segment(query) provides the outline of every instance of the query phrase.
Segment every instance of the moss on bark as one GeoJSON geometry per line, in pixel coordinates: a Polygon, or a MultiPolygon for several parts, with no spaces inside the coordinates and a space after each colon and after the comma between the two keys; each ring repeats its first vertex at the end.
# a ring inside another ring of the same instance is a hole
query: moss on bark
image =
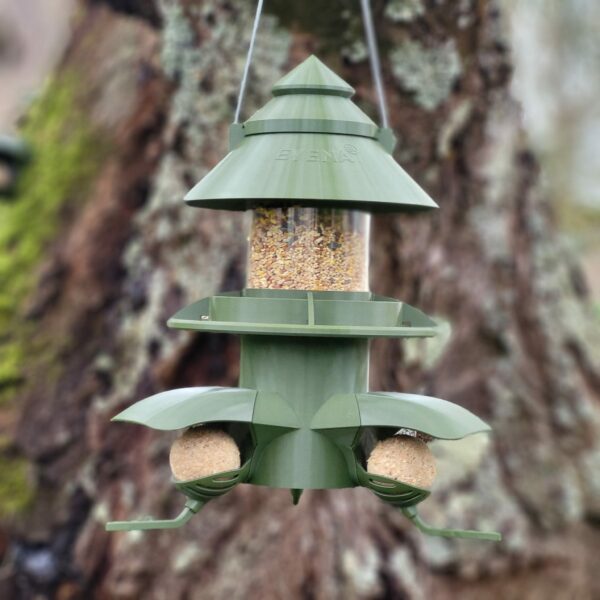
{"type": "Polygon", "coordinates": [[[24,458],[11,456],[3,451],[0,455],[0,519],[8,518],[22,512],[30,505],[34,495],[34,488],[30,480],[30,472],[29,462],[24,458]]]}
{"type": "Polygon", "coordinates": [[[22,366],[32,328],[19,314],[25,298],[35,285],[37,266],[43,260],[45,247],[54,238],[66,205],[83,199],[86,186],[98,168],[102,145],[90,126],[78,103],[77,76],[71,73],[52,80],[30,110],[22,134],[32,150],[32,163],[23,173],[14,198],[9,202],[0,205],[0,332],[0,402],[6,401],[23,379],[22,366]]]}

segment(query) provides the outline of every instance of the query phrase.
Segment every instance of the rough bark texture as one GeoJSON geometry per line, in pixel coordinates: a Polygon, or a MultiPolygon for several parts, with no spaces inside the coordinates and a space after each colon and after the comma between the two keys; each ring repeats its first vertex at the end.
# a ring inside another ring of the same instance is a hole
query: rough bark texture
{"type": "MultiPolygon", "coordinates": [[[[452,324],[449,344],[377,342],[372,351],[372,389],[423,392],[460,403],[491,422],[495,433],[480,465],[475,458],[476,444],[439,448],[441,477],[423,510],[434,523],[498,529],[506,539],[498,545],[422,538],[397,514],[362,490],[305,493],[298,507],[292,507],[288,493],[244,486],[213,502],[183,530],[145,534],[106,534],[103,522],[147,513],[166,517],[178,511],[180,499],[170,487],[167,454],[172,437],[109,421],[112,415],[140,398],[163,389],[189,385],[234,384],[237,373],[237,342],[229,337],[167,331],[164,321],[181,306],[219,290],[243,287],[244,240],[241,215],[186,209],[180,198],[225,153],[227,135],[252,17],[252,4],[244,0],[165,1],[157,3],[83,1],[71,44],[56,77],[75,80],[77,108],[87,114],[101,150],[88,185],[70,190],[28,299],[19,309],[19,338],[28,358],[23,380],[11,380],[13,401],[1,408],[3,432],[14,440],[3,451],[13,461],[25,456],[35,482],[31,504],[4,520],[0,548],[4,558],[0,597],[134,598],[592,598],[600,596],[594,561],[600,546],[600,485],[598,328],[587,308],[581,275],[555,230],[551,207],[540,192],[536,162],[524,143],[518,106],[509,94],[510,58],[497,2],[375,1],[393,125],[401,139],[396,157],[442,207],[434,216],[373,220],[372,290],[403,299],[452,324]]],[[[261,27],[246,114],[267,100],[270,87],[279,75],[314,50],[358,89],[358,101],[372,111],[373,95],[354,2],[338,0],[320,14],[311,14],[308,3],[274,2],[261,27]]]]}

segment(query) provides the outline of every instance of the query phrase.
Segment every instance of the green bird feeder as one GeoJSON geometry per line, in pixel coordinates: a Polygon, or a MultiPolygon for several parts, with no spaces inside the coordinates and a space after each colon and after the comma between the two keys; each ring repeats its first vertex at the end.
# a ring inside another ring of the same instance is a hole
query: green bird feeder
{"type": "Polygon", "coordinates": [[[437,536],[500,540],[500,534],[434,528],[421,521],[416,506],[429,496],[434,465],[427,443],[433,439],[454,440],[490,430],[487,424],[461,406],[436,398],[406,393],[369,391],[369,345],[372,338],[415,338],[435,336],[437,324],[420,310],[397,300],[370,293],[368,281],[370,212],[402,213],[434,209],[438,206],[392,158],[394,139],[390,129],[379,127],[351,101],[354,90],[314,56],[309,58],[281,79],[273,88],[273,98],[244,123],[231,126],[230,153],[187,194],[185,202],[198,208],[251,211],[248,258],[247,287],[241,291],[221,293],[183,308],[167,322],[171,328],[235,334],[242,338],[239,388],[199,387],[162,392],[132,405],[113,419],[165,431],[185,430],[172,449],[173,484],[187,499],[182,514],[171,520],[144,520],[108,523],[109,531],[179,527],[206,503],[242,483],[290,490],[296,504],[303,490],[366,487],[382,500],[399,509],[423,532],[437,536]]]}

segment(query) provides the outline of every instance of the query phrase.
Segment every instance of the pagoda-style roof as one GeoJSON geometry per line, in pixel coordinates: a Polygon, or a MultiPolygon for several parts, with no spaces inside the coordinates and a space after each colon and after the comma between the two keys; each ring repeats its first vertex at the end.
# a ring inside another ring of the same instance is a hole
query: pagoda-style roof
{"type": "Polygon", "coordinates": [[[273,88],[273,98],[242,125],[232,125],[232,148],[228,155],[187,194],[186,200],[190,205],[215,209],[244,210],[260,205],[282,206],[291,204],[308,206],[350,208],[374,212],[409,212],[436,208],[437,204],[427,194],[400,166],[391,155],[395,141],[390,130],[378,127],[351,99],[354,89],[318,59],[312,55],[277,82],[273,88]]]}

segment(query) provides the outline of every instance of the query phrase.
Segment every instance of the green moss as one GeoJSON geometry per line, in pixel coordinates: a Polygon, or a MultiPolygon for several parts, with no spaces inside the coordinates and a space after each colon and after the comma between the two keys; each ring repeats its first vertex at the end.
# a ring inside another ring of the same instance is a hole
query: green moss
{"type": "Polygon", "coordinates": [[[34,495],[34,490],[29,479],[29,464],[27,460],[23,458],[13,458],[0,455],[0,519],[10,517],[23,511],[30,505],[34,495]]]}
{"type": "Polygon", "coordinates": [[[0,400],[5,399],[22,380],[22,364],[27,350],[25,325],[19,321],[19,310],[36,281],[36,267],[43,257],[47,243],[54,237],[65,205],[72,201],[78,201],[84,197],[86,184],[94,173],[99,162],[99,143],[78,103],[76,76],[69,74],[51,81],[29,112],[22,134],[31,149],[32,161],[22,174],[14,198],[0,204],[0,400]]]}

